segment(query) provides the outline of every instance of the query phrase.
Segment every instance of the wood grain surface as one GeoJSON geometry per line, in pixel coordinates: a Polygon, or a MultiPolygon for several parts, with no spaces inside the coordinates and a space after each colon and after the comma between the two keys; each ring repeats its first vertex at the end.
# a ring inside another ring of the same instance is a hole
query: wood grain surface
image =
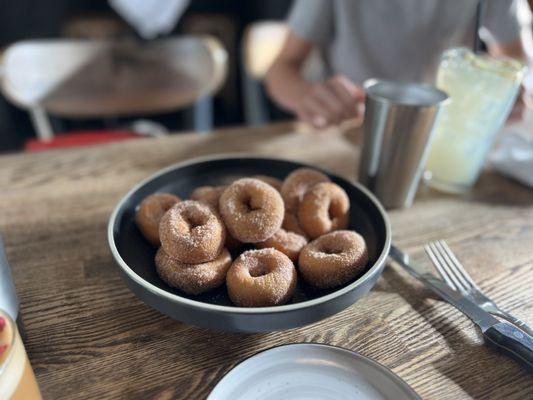
{"type": "MultiPolygon", "coordinates": [[[[374,289],[360,301],[339,314],[312,325],[287,331],[262,334],[219,333],[179,323],[146,306],[127,289],[115,266],[106,241],[106,222],[116,203],[135,183],[169,164],[201,155],[234,152],[270,155],[309,162],[354,179],[359,148],[341,134],[289,133],[290,127],[282,125],[256,129],[231,129],[206,135],[186,134],[159,139],[144,139],[82,149],[0,157],[0,225],[21,302],[27,349],[45,399],[204,399],[219,379],[235,364],[258,351],[285,343],[312,342],[332,344],[355,350],[391,368],[425,399],[520,399],[533,398],[533,379],[512,361],[484,346],[480,333],[466,317],[434,296],[395,265],[388,266],[374,289]]],[[[485,172],[475,187],[467,195],[451,196],[420,188],[414,207],[390,213],[395,243],[427,265],[421,246],[429,240],[446,239],[481,288],[504,308],[533,326],[533,191],[492,172],[485,172]]]]}

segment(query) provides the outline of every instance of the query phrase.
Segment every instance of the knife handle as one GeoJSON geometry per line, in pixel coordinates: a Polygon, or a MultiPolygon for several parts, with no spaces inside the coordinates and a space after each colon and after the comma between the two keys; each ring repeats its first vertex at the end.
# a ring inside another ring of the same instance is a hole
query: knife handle
{"type": "Polygon", "coordinates": [[[529,373],[533,373],[533,338],[512,324],[505,322],[499,322],[488,329],[483,333],[488,344],[495,346],[498,350],[514,359],[527,369],[529,373]]]}

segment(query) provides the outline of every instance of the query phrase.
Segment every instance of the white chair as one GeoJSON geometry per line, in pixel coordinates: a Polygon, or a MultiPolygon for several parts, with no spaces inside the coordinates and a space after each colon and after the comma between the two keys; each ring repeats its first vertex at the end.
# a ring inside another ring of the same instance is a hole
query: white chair
{"type": "Polygon", "coordinates": [[[2,61],[0,88],[8,100],[30,112],[38,137],[43,140],[49,140],[54,136],[46,114],[72,118],[103,118],[167,112],[194,107],[194,130],[205,131],[212,127],[212,97],[223,84],[227,73],[227,53],[217,39],[207,36],[185,36],[146,42],[120,42],[100,40],[37,40],[18,42],[8,47],[4,53],[2,61]]]}

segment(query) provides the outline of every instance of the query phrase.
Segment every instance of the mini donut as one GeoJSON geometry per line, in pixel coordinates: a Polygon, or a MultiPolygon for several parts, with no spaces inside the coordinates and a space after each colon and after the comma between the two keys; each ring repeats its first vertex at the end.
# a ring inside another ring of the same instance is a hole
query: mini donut
{"type": "Polygon", "coordinates": [[[139,206],[135,216],[135,222],[145,239],[155,246],[160,246],[159,231],[159,224],[162,217],[170,208],[181,200],[180,198],[172,194],[166,193],[155,193],[143,199],[139,206]]]}
{"type": "Polygon", "coordinates": [[[271,186],[259,180],[251,178],[242,178],[231,184],[222,194],[219,201],[219,208],[223,219],[230,234],[236,239],[244,243],[255,243],[264,241],[273,235],[281,226],[284,215],[284,206],[283,201],[279,193],[271,186]]]}
{"type": "Polygon", "coordinates": [[[178,289],[188,294],[195,295],[205,292],[220,286],[225,282],[227,272],[232,262],[231,256],[227,249],[223,249],[221,253],[214,260],[203,263],[195,264],[186,264],[172,258],[167,255],[162,247],[157,252],[155,258],[156,270],[161,279],[169,285],[178,289]]]}
{"type": "Polygon", "coordinates": [[[347,283],[358,275],[363,269],[368,261],[368,253],[366,244],[362,236],[353,231],[343,230],[329,233],[318,238],[306,245],[299,254],[299,270],[303,278],[310,284],[319,288],[332,288],[347,283]]]}
{"type": "Polygon", "coordinates": [[[225,190],[226,186],[202,186],[197,188],[190,194],[189,198],[192,200],[203,202],[210,205],[218,211],[218,204],[220,196],[224,190],[225,190]]]}
{"type": "Polygon", "coordinates": [[[257,250],[250,250],[243,253],[235,260],[228,271],[226,278],[226,283],[230,299],[235,305],[245,307],[261,307],[278,305],[286,302],[294,295],[297,279],[297,273],[293,263],[286,255],[272,248],[257,250]]]}
{"type": "Polygon", "coordinates": [[[305,237],[307,236],[299,224],[297,216],[287,211],[286,210],[284,217],[284,219],[282,223],[282,228],[286,230],[287,231],[293,232],[297,234],[305,237]]]}
{"type": "Polygon", "coordinates": [[[189,200],[185,200],[170,208],[160,221],[159,232],[162,247],[169,256],[183,263],[192,264],[198,264],[213,260],[220,254],[225,242],[225,227],[218,213],[211,207],[205,203],[189,200]]]}
{"type": "Polygon", "coordinates": [[[320,172],[309,168],[299,168],[290,173],[284,180],[280,191],[285,204],[286,209],[290,212],[295,213],[297,212],[298,207],[306,192],[316,184],[322,182],[329,182],[330,180],[327,176],[320,172]]]}
{"type": "Polygon", "coordinates": [[[284,229],[280,229],[270,238],[263,242],[256,244],[257,248],[263,249],[264,248],[273,248],[285,254],[291,261],[296,262],[301,250],[307,243],[307,239],[304,237],[293,232],[285,231],[284,229]]]}
{"type": "Polygon", "coordinates": [[[255,175],[251,177],[262,181],[270,185],[276,189],[279,192],[281,188],[283,182],[279,179],[271,176],[265,175],[255,175]]]}
{"type": "Polygon", "coordinates": [[[350,203],[346,192],[339,186],[331,182],[323,182],[317,184],[310,190],[305,195],[298,209],[298,220],[302,228],[310,238],[315,238],[332,231],[347,228],[348,224],[350,203]]]}
{"type": "MultiPolygon", "coordinates": [[[[218,210],[219,206],[219,199],[222,193],[226,188],[228,186],[203,186],[195,189],[190,195],[190,199],[206,203],[218,210]]],[[[226,234],[225,247],[232,252],[239,250],[244,244],[230,235],[227,231],[226,234]]]]}

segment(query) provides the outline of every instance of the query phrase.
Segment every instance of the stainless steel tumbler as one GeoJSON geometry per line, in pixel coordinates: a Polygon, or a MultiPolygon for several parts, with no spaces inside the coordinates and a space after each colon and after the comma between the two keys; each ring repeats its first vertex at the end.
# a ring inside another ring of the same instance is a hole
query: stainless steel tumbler
{"type": "Polygon", "coordinates": [[[434,125],[441,106],[449,97],[446,93],[430,85],[415,83],[403,83],[372,79],[365,83],[366,96],[365,107],[365,115],[363,129],[364,134],[359,172],[359,181],[370,189],[379,199],[386,208],[398,208],[411,206],[423,169],[434,125]]]}

